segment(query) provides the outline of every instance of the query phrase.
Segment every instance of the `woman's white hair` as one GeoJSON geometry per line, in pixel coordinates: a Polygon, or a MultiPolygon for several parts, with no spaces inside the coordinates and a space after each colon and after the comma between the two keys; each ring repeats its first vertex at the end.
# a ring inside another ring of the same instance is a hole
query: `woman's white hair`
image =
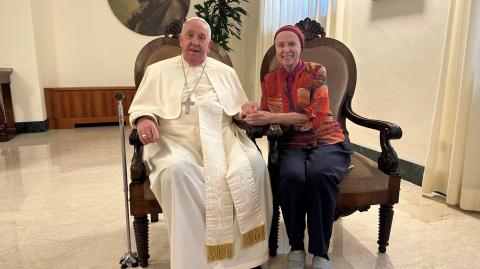
{"type": "Polygon", "coordinates": [[[208,30],[208,37],[211,38],[211,30],[210,26],[207,21],[200,17],[192,17],[188,19],[183,23],[182,27],[182,31],[186,23],[188,23],[190,21],[194,20],[198,20],[202,22],[207,26],[208,30]]]}

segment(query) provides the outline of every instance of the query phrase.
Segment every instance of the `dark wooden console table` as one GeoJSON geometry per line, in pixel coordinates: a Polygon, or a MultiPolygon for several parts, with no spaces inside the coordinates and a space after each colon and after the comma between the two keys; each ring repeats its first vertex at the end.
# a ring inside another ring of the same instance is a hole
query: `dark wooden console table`
{"type": "Polygon", "coordinates": [[[0,107],[0,142],[5,142],[9,140],[16,135],[16,130],[13,109],[11,94],[10,83],[10,75],[12,72],[12,68],[0,68],[0,82],[1,86],[0,107]]]}

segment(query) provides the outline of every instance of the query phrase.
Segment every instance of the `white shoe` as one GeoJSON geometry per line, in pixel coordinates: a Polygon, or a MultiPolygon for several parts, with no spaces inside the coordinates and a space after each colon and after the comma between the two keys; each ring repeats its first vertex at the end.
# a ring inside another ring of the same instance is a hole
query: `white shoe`
{"type": "Polygon", "coordinates": [[[293,251],[290,251],[288,255],[288,258],[287,265],[286,269],[304,269],[306,268],[305,265],[306,256],[305,251],[301,250],[297,250],[293,251]]]}
{"type": "Polygon", "coordinates": [[[313,260],[312,261],[312,268],[315,269],[333,269],[333,267],[331,261],[323,257],[318,256],[314,256],[313,260]]]}

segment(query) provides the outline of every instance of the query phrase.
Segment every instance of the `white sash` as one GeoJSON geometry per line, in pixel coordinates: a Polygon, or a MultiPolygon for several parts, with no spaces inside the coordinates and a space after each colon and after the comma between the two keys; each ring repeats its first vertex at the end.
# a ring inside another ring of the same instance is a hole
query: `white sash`
{"type": "Polygon", "coordinates": [[[207,257],[209,262],[233,257],[234,246],[233,241],[234,234],[233,229],[234,207],[242,236],[242,248],[248,247],[266,239],[266,227],[262,218],[261,209],[251,166],[247,156],[237,138],[233,139],[232,144],[225,147],[223,139],[222,121],[224,112],[220,104],[212,106],[212,102],[205,103],[199,103],[198,107],[200,131],[204,168],[206,199],[206,239],[207,257]],[[225,148],[230,149],[226,153],[225,148]]]}

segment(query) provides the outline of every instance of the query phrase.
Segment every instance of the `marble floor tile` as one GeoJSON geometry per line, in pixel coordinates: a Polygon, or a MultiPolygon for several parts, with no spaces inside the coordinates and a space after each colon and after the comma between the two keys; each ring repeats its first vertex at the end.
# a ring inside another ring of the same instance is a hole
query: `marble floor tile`
{"type": "MultiPolygon", "coordinates": [[[[0,268],[14,269],[101,268],[119,268],[118,261],[126,251],[125,215],[119,127],[114,126],[51,130],[43,133],[21,134],[10,141],[0,144],[0,268]]],[[[423,197],[419,187],[403,180],[400,201],[396,206],[389,247],[386,254],[379,254],[377,249],[378,217],[378,207],[373,207],[368,211],[351,215],[335,222],[329,255],[336,269],[391,268],[480,268],[478,254],[480,247],[480,213],[465,211],[445,204],[441,197],[423,197]]],[[[166,231],[162,216],[160,221],[151,225],[150,264],[148,268],[157,269],[169,269],[169,249],[166,231]]],[[[283,222],[280,228],[279,256],[270,259],[264,268],[277,269],[284,268],[289,247],[283,222]]],[[[260,140],[259,145],[266,159],[266,140],[260,140]]],[[[132,148],[127,147],[127,165],[132,154],[132,148]]],[[[307,267],[311,268],[310,255],[307,267]]]]}

